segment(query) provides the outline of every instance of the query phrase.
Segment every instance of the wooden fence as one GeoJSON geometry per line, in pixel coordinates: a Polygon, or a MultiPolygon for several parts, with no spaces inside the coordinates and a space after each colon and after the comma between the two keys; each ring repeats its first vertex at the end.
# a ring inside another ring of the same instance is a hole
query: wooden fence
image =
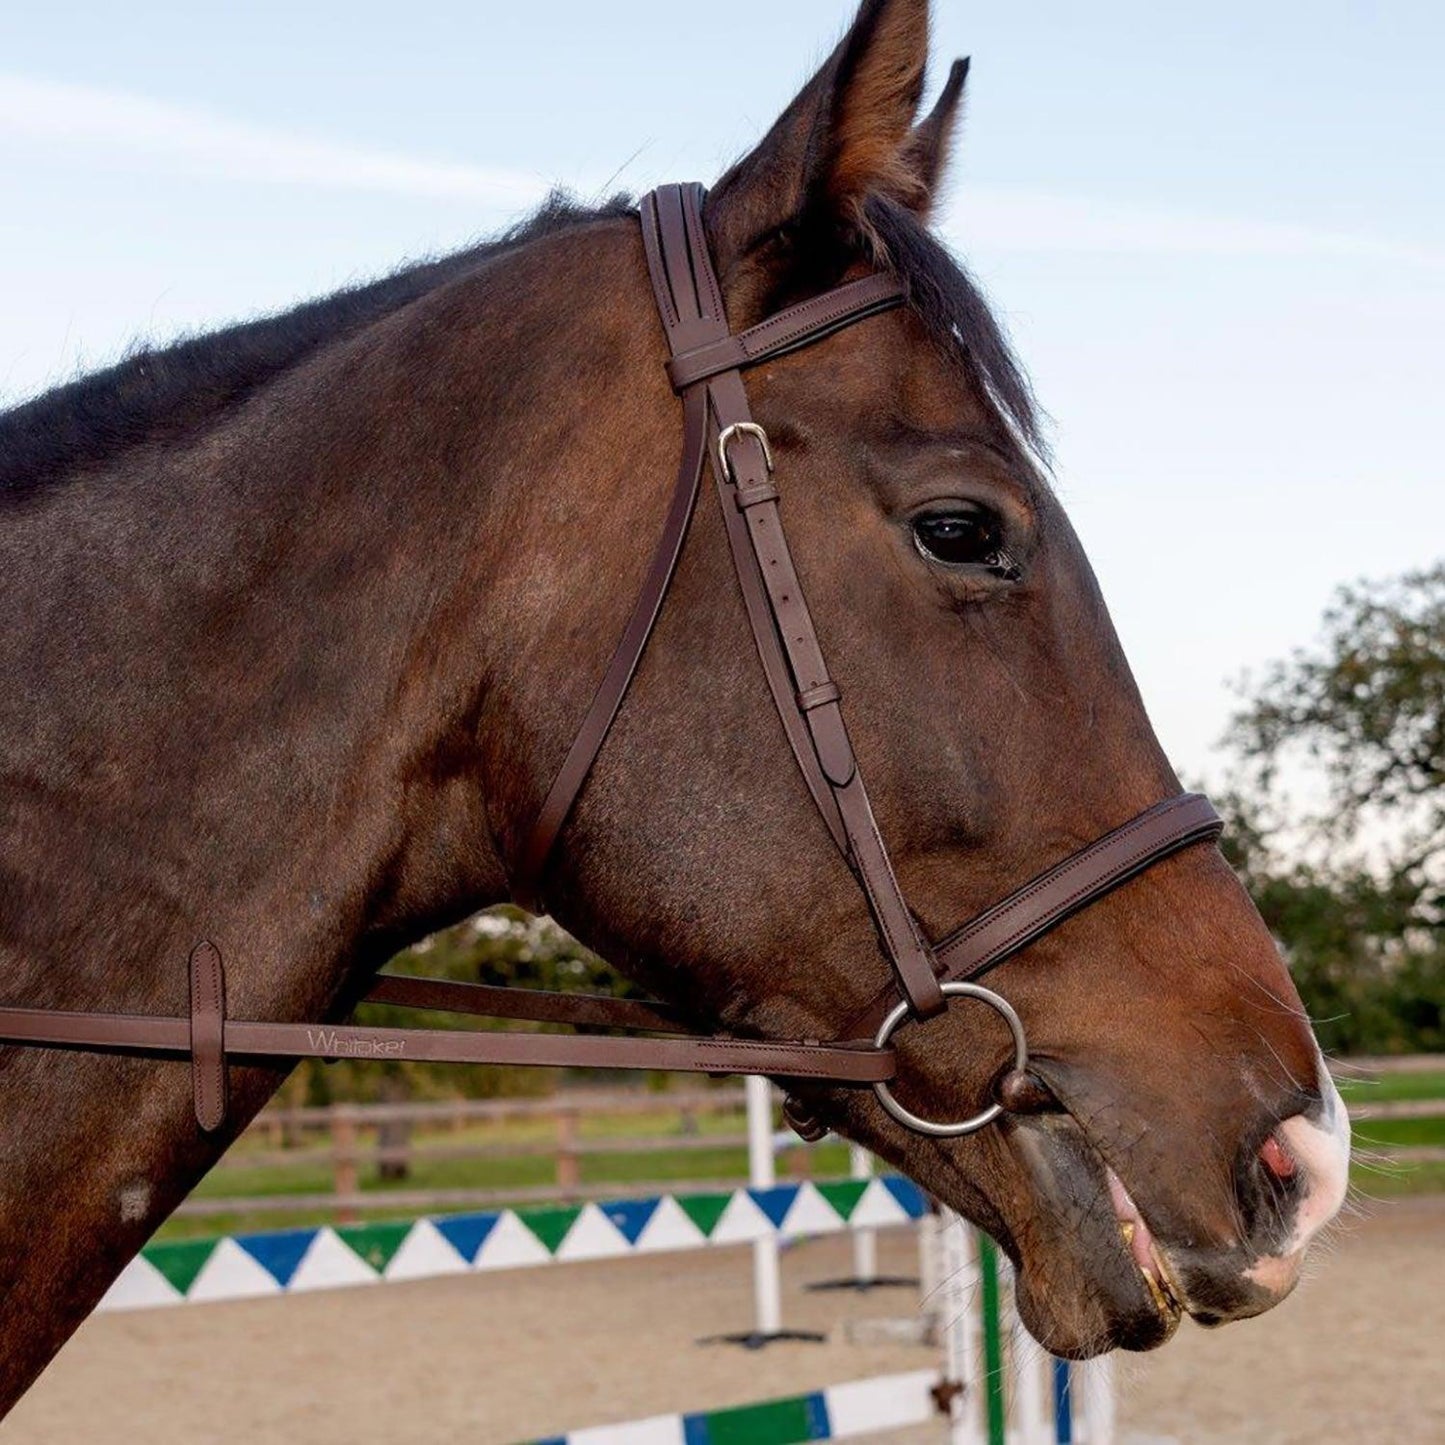
{"type": "MultiPolygon", "coordinates": [[[[235,1177],[266,1168],[321,1166],[329,1171],[330,1188],[324,1192],[192,1196],[178,1208],[178,1215],[209,1216],[279,1212],[326,1213],[345,1223],[374,1210],[438,1211],[527,1203],[572,1203],[594,1198],[656,1193],[657,1182],[587,1184],[582,1177],[582,1160],[593,1156],[663,1154],[745,1147],[744,1091],[736,1087],[672,1092],[566,1091],[543,1098],[337,1105],[306,1108],[267,1108],[217,1168],[235,1177]],[[361,1188],[363,1171],[369,1166],[404,1177],[413,1165],[430,1161],[489,1160],[551,1158],[551,1183],[511,1188],[361,1188]],[[664,1132],[588,1135],[582,1127],[583,1118],[631,1116],[675,1117],[676,1126],[664,1132]],[[532,1137],[458,1138],[477,1125],[504,1125],[531,1120],[543,1127],[532,1137]],[[730,1131],[701,1130],[703,1115],[737,1114],[738,1128],[730,1131]]],[[[1445,1116],[1445,1099],[1370,1102],[1359,1098],[1349,1107],[1352,1123],[1445,1116]]],[[[1440,1070],[1441,1056],[1349,1060],[1340,1069],[1352,1078],[1440,1070]]],[[[1374,1145],[1364,1142],[1370,1156],[1400,1165],[1445,1162],[1445,1147],[1374,1145]]],[[[710,1180],[667,1180],[667,1188],[704,1188],[728,1181],[710,1180]]],[[[798,1149],[791,1158],[794,1173],[807,1175],[809,1151],[798,1149]]]]}
{"type": "MultiPolygon", "coordinates": [[[[732,1088],[667,1093],[566,1091],[545,1098],[366,1104],[339,1103],[324,1107],[270,1108],[258,1115],[241,1143],[219,1161],[217,1171],[236,1175],[279,1167],[328,1167],[332,1184],[328,1192],[193,1196],[180,1206],[177,1215],[201,1216],[325,1210],[347,1223],[367,1209],[436,1210],[523,1203],[568,1202],[656,1192],[656,1185],[585,1184],[580,1162],[588,1156],[658,1154],[746,1147],[743,1090],[732,1088]],[[369,1165],[404,1176],[413,1164],[429,1161],[491,1161],[541,1157],[552,1159],[552,1184],[513,1188],[361,1189],[362,1170],[369,1165]],[[585,1115],[613,1118],[640,1115],[674,1117],[677,1123],[670,1131],[588,1137],[581,1126],[585,1115]],[[533,1120],[547,1126],[540,1138],[448,1139],[478,1124],[502,1124],[533,1120]],[[733,1131],[700,1130],[702,1115],[738,1114],[740,1127],[733,1131]]],[[[719,1181],[670,1180],[668,1188],[704,1188],[719,1181]]],[[[806,1153],[799,1151],[800,1166],[806,1172],[806,1153]]]]}

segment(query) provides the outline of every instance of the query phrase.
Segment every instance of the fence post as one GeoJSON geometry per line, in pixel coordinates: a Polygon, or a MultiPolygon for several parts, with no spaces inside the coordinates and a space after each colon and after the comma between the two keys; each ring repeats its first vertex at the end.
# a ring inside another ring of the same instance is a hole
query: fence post
{"type": "Polygon", "coordinates": [[[330,1106],[329,1114],[332,1143],[333,1189],[338,1201],[336,1212],[338,1223],[349,1224],[357,1221],[358,1212],[354,1204],[348,1201],[359,1192],[357,1150],[357,1116],[352,1104],[335,1103],[330,1106]]]}
{"type": "Polygon", "coordinates": [[[557,1133],[556,1180],[565,1200],[573,1199],[580,1186],[580,1164],[577,1146],[578,1138],[579,1111],[575,1105],[559,1105],[556,1115],[557,1133]]]}

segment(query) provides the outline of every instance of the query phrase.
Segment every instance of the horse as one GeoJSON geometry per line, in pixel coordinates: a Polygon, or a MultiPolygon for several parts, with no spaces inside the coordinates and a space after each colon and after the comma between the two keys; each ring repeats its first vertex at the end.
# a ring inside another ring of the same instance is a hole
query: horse
{"type": "MultiPolygon", "coordinates": [[[[387,957],[430,932],[515,896],[530,828],[637,596],[682,443],[636,207],[623,197],[588,209],[557,198],[499,239],[274,317],[138,354],[0,416],[0,987],[5,1005],[172,1015],[186,1010],[186,959],[200,936],[225,954],[229,1008],[251,1020],[344,1019],[387,957]]],[[[733,331],[860,277],[893,276],[904,302],[756,367],[748,381],[798,566],[900,887],[927,938],[1180,788],[1149,722],[1092,572],[1050,483],[1031,389],[979,291],[930,229],[965,86],[961,61],[926,111],[927,0],[865,0],[844,37],[761,140],[707,192],[700,219],[733,331]]],[[[998,1097],[997,1123],[959,1138],[911,1130],[870,1092],[813,1081],[801,1089],[809,1113],[898,1167],[997,1239],[1017,1269],[1019,1310],[1034,1337],[1061,1356],[1158,1346],[1186,1313],[1209,1325],[1260,1313],[1290,1292],[1310,1241],[1342,1204],[1349,1148],[1344,1113],[1277,945],[1214,846],[1185,847],[1033,943],[996,976],[1029,1034],[1028,1070],[1010,1075],[1007,1032],[976,1006],[941,1010],[898,1031],[896,1101],[923,1116],[959,1117],[998,1097]]],[[[697,1027],[755,1040],[836,1038],[875,1004],[887,964],[870,908],[792,759],[755,654],[719,508],[699,507],[626,699],[546,862],[546,907],[561,924],[697,1027]]],[[[9,1407],[285,1076],[284,1062],[231,1063],[225,1121],[198,1130],[185,1071],[155,1057],[0,1049],[0,1406],[9,1407]]],[[[1207,579],[1181,578],[1179,605],[1208,606],[1207,579]]]]}

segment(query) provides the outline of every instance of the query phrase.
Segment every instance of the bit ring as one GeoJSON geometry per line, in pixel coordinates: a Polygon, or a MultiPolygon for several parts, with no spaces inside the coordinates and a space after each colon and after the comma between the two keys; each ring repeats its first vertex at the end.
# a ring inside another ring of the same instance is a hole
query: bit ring
{"type": "MultiPolygon", "coordinates": [[[[897,1101],[886,1082],[874,1082],[872,1087],[881,1105],[896,1120],[910,1130],[932,1137],[947,1138],[966,1136],[985,1128],[1006,1111],[997,1101],[971,1117],[955,1122],[934,1122],[914,1114],[897,1101]]],[[[1013,1068],[1023,1071],[1028,1061],[1026,1040],[1022,1023],[1016,1011],[1001,995],[980,985],[964,982],[949,982],[941,985],[941,991],[946,998],[966,997],[988,1005],[1002,1018],[1009,1029],[1014,1045],[1013,1068]]],[[[907,1000],[898,1003],[883,1020],[874,1039],[875,1048],[884,1048],[900,1025],[913,1016],[907,1000]]]]}

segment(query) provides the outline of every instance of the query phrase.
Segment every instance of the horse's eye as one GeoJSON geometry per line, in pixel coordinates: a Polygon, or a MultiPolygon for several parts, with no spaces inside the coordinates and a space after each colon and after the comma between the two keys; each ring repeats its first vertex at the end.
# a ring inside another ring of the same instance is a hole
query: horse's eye
{"type": "Polygon", "coordinates": [[[913,521],[912,528],[915,544],[922,555],[929,560],[953,566],[982,566],[998,571],[1012,570],[1012,565],[1001,548],[1001,527],[996,516],[984,508],[957,506],[947,511],[937,511],[920,516],[913,521]]]}

